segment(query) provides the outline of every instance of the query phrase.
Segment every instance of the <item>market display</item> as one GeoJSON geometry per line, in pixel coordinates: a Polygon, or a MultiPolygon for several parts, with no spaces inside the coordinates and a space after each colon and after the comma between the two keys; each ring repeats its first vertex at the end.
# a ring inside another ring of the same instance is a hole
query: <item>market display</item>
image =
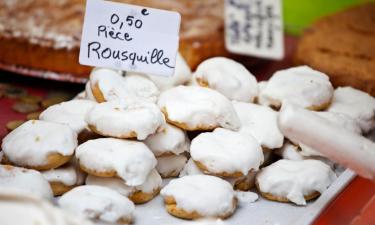
{"type": "MultiPolygon", "coordinates": [[[[235,55],[227,51],[225,45],[224,0],[193,1],[189,0],[114,0],[119,2],[180,12],[182,19],[178,51],[173,76],[164,76],[107,68],[82,66],[78,61],[85,2],[80,0],[8,0],[0,2],[0,69],[29,75],[82,83],[72,94],[53,90],[44,96],[29,92],[25,86],[0,83],[0,100],[6,100],[10,110],[20,117],[7,118],[0,150],[0,225],[53,225],[168,224],[172,225],[195,224],[200,225],[263,224],[309,224],[356,174],[375,181],[375,142],[368,137],[375,135],[374,59],[375,3],[367,3],[321,18],[305,31],[298,44],[293,59],[295,64],[286,63],[271,69],[272,75],[264,79],[257,74],[268,62],[262,59],[256,68],[248,66],[255,58],[235,55]],[[306,223],[301,223],[302,215],[307,215],[306,223]]],[[[240,11],[250,4],[237,5],[238,1],[227,1],[240,11]]],[[[261,14],[247,10],[251,15],[262,21],[261,14]]]]}
{"type": "MultiPolygon", "coordinates": [[[[305,66],[279,71],[268,82],[263,83],[258,95],[245,101],[231,101],[213,87],[201,87],[195,74],[190,75],[191,82],[186,86],[177,85],[154,95],[156,99],[150,100],[148,93],[158,93],[156,85],[143,85],[152,81],[144,74],[122,74],[118,71],[97,68],[93,70],[85,92],[80,94],[80,99],[68,101],[51,106],[42,112],[38,120],[30,120],[8,134],[3,141],[4,163],[38,169],[49,182],[55,195],[62,195],[59,205],[70,210],[84,212],[92,206],[87,201],[75,206],[76,198],[83,198],[97,203],[97,217],[83,213],[86,217],[110,221],[130,222],[132,213],[124,215],[114,213],[114,217],[106,218],[107,209],[101,198],[106,198],[104,193],[118,193],[136,204],[146,204],[161,192],[168,212],[175,217],[193,219],[208,217],[226,218],[235,213],[238,200],[235,193],[241,191],[248,192],[255,189],[266,199],[303,205],[308,201],[316,198],[328,188],[339,174],[338,167],[306,144],[295,141],[291,135],[288,141],[284,141],[284,132],[279,127],[279,112],[274,109],[291,105],[312,110],[323,109],[328,111],[309,111],[330,121],[329,126],[342,126],[349,132],[359,134],[374,127],[372,123],[360,120],[373,117],[373,111],[363,115],[340,110],[353,104],[337,100],[343,90],[354,92],[358,105],[367,105],[375,99],[360,91],[347,87],[334,90],[326,75],[305,66]],[[77,135],[88,130],[101,137],[82,142],[76,149],[77,135]],[[55,154],[56,149],[64,149],[53,163],[47,159],[55,154]],[[27,143],[22,152],[13,147],[27,143]],[[166,186],[162,185],[162,179],[173,179],[166,186]],[[273,100],[272,109],[262,99],[273,100]],[[103,187],[103,193],[93,192],[97,186],[103,187]],[[106,98],[97,98],[98,87],[106,98]],[[281,84],[292,85],[293,89],[281,88],[281,84]],[[25,154],[36,159],[24,161],[25,154]],[[19,133],[25,134],[22,141],[17,139],[19,133]],[[66,164],[72,157],[72,150],[75,156],[73,162],[66,164]],[[45,143],[45,150],[41,152],[40,143],[45,143]],[[88,173],[85,183],[81,172],[88,173]],[[274,152],[281,156],[279,160],[272,156],[274,152]],[[138,75],[141,79],[132,80],[128,78],[138,75]],[[25,136],[30,136],[29,141],[25,142],[25,136]],[[359,129],[365,123],[366,130],[359,129]],[[192,137],[192,131],[199,132],[192,137]],[[262,105],[253,103],[254,99],[262,105]],[[201,199],[198,204],[194,198],[201,199]]],[[[223,67],[230,67],[234,62],[222,58],[223,67]]],[[[118,208],[128,204],[117,199],[118,208]]],[[[258,83],[252,85],[258,94],[258,83]]]]}

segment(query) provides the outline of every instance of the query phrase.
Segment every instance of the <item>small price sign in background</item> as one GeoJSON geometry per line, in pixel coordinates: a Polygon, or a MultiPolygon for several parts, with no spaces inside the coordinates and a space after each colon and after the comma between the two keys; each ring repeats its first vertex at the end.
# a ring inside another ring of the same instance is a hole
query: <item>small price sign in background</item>
{"type": "Polygon", "coordinates": [[[284,44],[282,14],[281,0],[225,0],[225,41],[226,47],[230,52],[264,58],[275,59],[282,59],[284,55],[284,44]]]}
{"type": "Polygon", "coordinates": [[[80,64],[99,67],[103,67],[165,76],[169,76],[173,75],[178,48],[181,17],[179,13],[175,12],[113,2],[100,0],[87,0],[86,10],[83,27],[79,60],[80,64]]]}

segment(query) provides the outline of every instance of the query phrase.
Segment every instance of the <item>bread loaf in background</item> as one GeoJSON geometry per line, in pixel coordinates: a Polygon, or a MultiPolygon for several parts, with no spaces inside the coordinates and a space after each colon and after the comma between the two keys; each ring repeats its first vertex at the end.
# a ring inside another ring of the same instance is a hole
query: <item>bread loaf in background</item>
{"type": "Polygon", "coordinates": [[[334,86],[351,86],[369,93],[375,97],[375,2],[368,3],[353,7],[329,16],[323,17],[306,30],[300,40],[296,51],[294,60],[297,65],[304,64],[329,75],[330,79],[334,86]]]}

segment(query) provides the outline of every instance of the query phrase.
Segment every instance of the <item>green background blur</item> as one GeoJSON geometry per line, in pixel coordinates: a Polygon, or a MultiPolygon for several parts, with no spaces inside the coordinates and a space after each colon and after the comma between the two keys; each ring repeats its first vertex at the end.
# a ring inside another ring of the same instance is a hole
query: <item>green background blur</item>
{"type": "Polygon", "coordinates": [[[320,17],[340,10],[354,5],[363,3],[368,2],[375,2],[375,0],[282,0],[283,5],[284,23],[285,29],[287,33],[297,35],[302,33],[305,27],[309,25],[313,22],[320,17]]]}

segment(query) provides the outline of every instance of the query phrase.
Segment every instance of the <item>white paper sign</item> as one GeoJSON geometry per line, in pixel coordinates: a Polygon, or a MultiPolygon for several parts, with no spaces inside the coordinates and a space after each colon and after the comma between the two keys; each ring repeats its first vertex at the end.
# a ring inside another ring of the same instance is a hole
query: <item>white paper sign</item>
{"type": "Polygon", "coordinates": [[[230,52],[235,53],[254,56],[263,58],[280,59],[284,57],[284,41],[283,32],[282,13],[281,0],[225,0],[225,39],[226,47],[230,52]]]}
{"type": "Polygon", "coordinates": [[[181,18],[179,13],[175,12],[131,5],[100,0],[87,0],[86,11],[84,21],[79,60],[80,64],[99,67],[105,67],[130,71],[146,73],[164,76],[169,76],[173,75],[178,48],[179,38],[179,31],[181,18]]]}

